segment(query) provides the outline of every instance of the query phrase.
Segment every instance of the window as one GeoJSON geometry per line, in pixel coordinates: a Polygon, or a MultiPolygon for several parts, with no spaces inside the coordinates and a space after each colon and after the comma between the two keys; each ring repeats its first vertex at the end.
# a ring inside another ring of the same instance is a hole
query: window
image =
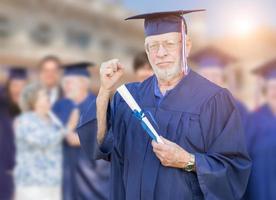
{"type": "Polygon", "coordinates": [[[77,47],[83,49],[85,49],[89,47],[91,43],[91,37],[89,33],[79,30],[68,29],[66,33],[66,43],[68,46],[72,46],[77,47]]]}
{"type": "Polygon", "coordinates": [[[51,27],[47,24],[40,24],[34,28],[31,32],[31,38],[38,44],[42,45],[46,45],[50,44],[53,37],[53,32],[51,27]]]}
{"type": "Polygon", "coordinates": [[[9,37],[12,31],[11,28],[11,24],[8,18],[4,16],[0,16],[0,38],[4,38],[9,37]]]}

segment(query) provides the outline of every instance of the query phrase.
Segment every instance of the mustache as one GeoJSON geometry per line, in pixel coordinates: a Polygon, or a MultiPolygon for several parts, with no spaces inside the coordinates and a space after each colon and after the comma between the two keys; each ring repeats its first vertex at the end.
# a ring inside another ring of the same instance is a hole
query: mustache
{"type": "Polygon", "coordinates": [[[159,61],[161,62],[157,62],[156,65],[160,64],[169,63],[173,63],[173,61],[159,61]]]}

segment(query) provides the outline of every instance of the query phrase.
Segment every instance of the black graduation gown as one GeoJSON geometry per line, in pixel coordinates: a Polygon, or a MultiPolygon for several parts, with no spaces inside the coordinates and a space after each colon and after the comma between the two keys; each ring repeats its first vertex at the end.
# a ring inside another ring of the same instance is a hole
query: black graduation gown
{"type": "MultiPolygon", "coordinates": [[[[63,150],[64,159],[63,170],[63,199],[66,200],[104,200],[108,197],[110,169],[110,164],[106,161],[102,160],[96,161],[94,159],[92,163],[87,156],[80,147],[71,147],[65,140],[63,150]]],[[[80,114],[84,112],[88,106],[95,98],[94,94],[90,94],[80,105],[75,105],[71,100],[67,99],[62,99],[55,104],[53,108],[54,111],[64,124],[68,122],[70,114],[73,109],[77,107],[80,110],[80,114]]]]}
{"type": "Polygon", "coordinates": [[[256,111],[250,115],[246,129],[246,137],[248,146],[248,150],[250,155],[252,159],[252,169],[246,194],[246,200],[272,200],[276,198],[276,138],[276,116],[272,112],[268,105],[264,105],[256,111]]]}
{"type": "Polygon", "coordinates": [[[14,136],[14,132],[12,127],[13,119],[10,114],[7,108],[8,103],[7,105],[6,99],[5,101],[4,98],[0,97],[0,200],[10,200],[13,198],[14,188],[14,184],[13,179],[12,172],[15,166],[15,151],[14,136]]]}
{"type": "Polygon", "coordinates": [[[108,110],[108,118],[109,131],[102,145],[95,149],[93,143],[97,129],[96,109],[95,100],[86,111],[77,130],[80,136],[82,146],[90,156],[95,155],[99,157],[111,159],[111,200],[136,200],[140,199],[144,200],[195,199],[202,199],[213,200],[217,199],[232,200],[241,199],[245,191],[247,185],[251,164],[246,148],[241,120],[233,98],[228,91],[217,86],[191,70],[190,72],[174,89],[170,90],[160,103],[156,103],[154,92],[154,76],[141,83],[133,83],[126,85],[142,109],[149,111],[153,114],[159,126],[158,133],[164,137],[176,143],[191,153],[195,154],[196,164],[196,173],[186,171],[179,169],[162,166],[152,149],[150,137],[145,133],[140,124],[119,94],[115,94],[112,105],[108,110]]]}

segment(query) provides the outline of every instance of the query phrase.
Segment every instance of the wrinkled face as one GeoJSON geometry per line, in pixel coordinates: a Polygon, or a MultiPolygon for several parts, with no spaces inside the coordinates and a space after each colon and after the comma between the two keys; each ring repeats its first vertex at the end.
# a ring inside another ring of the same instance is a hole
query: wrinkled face
{"type": "Polygon", "coordinates": [[[11,80],[10,81],[8,91],[12,101],[17,104],[18,104],[20,96],[22,91],[26,85],[27,81],[23,79],[13,79],[11,80]]]}
{"type": "Polygon", "coordinates": [[[46,92],[47,91],[43,89],[38,92],[36,101],[34,105],[34,110],[38,111],[38,110],[43,113],[47,114],[50,110],[51,108],[51,104],[48,96],[46,92]]]}
{"type": "Polygon", "coordinates": [[[153,75],[153,71],[151,67],[150,68],[149,64],[145,64],[144,66],[138,69],[135,73],[139,81],[141,81],[141,82],[153,75]]]}
{"type": "Polygon", "coordinates": [[[223,69],[220,68],[215,66],[212,66],[208,67],[199,69],[199,74],[200,74],[207,79],[212,82],[220,86],[223,86],[224,82],[224,74],[223,69]]]}
{"type": "Polygon", "coordinates": [[[75,100],[74,99],[80,95],[78,94],[85,92],[83,91],[88,91],[89,86],[89,82],[88,78],[82,77],[83,76],[78,76],[70,75],[72,76],[67,76],[63,77],[62,82],[62,88],[64,93],[67,98],[75,100]]]}
{"type": "Polygon", "coordinates": [[[266,98],[268,103],[271,107],[276,108],[276,80],[275,78],[273,79],[267,80],[265,84],[265,92],[266,98]]]}
{"type": "Polygon", "coordinates": [[[54,61],[49,60],[42,64],[40,74],[40,79],[42,83],[45,87],[50,88],[57,86],[59,84],[60,76],[60,67],[58,63],[54,61]]]}
{"type": "MultiPolygon", "coordinates": [[[[154,72],[159,79],[169,81],[180,73],[182,72],[181,59],[181,49],[182,51],[181,42],[181,34],[177,32],[168,33],[146,37],[145,42],[145,47],[149,60],[154,72]]],[[[187,54],[189,54],[191,46],[191,40],[186,36],[187,54]]]]}

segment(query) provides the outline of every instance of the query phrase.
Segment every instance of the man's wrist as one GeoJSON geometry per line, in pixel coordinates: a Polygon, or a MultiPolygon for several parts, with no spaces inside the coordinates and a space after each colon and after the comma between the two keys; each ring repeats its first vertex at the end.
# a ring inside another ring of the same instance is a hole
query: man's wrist
{"type": "Polygon", "coordinates": [[[102,87],[100,87],[99,91],[98,96],[102,97],[106,97],[109,98],[111,96],[112,92],[111,90],[106,89],[102,87]]]}
{"type": "Polygon", "coordinates": [[[182,168],[181,169],[185,167],[189,161],[190,155],[188,152],[183,149],[181,149],[178,159],[178,168],[182,168]]]}
{"type": "Polygon", "coordinates": [[[191,172],[196,170],[195,165],[195,155],[194,155],[190,153],[189,154],[189,158],[187,162],[185,164],[183,168],[183,170],[188,171],[186,172],[191,172]]]}

